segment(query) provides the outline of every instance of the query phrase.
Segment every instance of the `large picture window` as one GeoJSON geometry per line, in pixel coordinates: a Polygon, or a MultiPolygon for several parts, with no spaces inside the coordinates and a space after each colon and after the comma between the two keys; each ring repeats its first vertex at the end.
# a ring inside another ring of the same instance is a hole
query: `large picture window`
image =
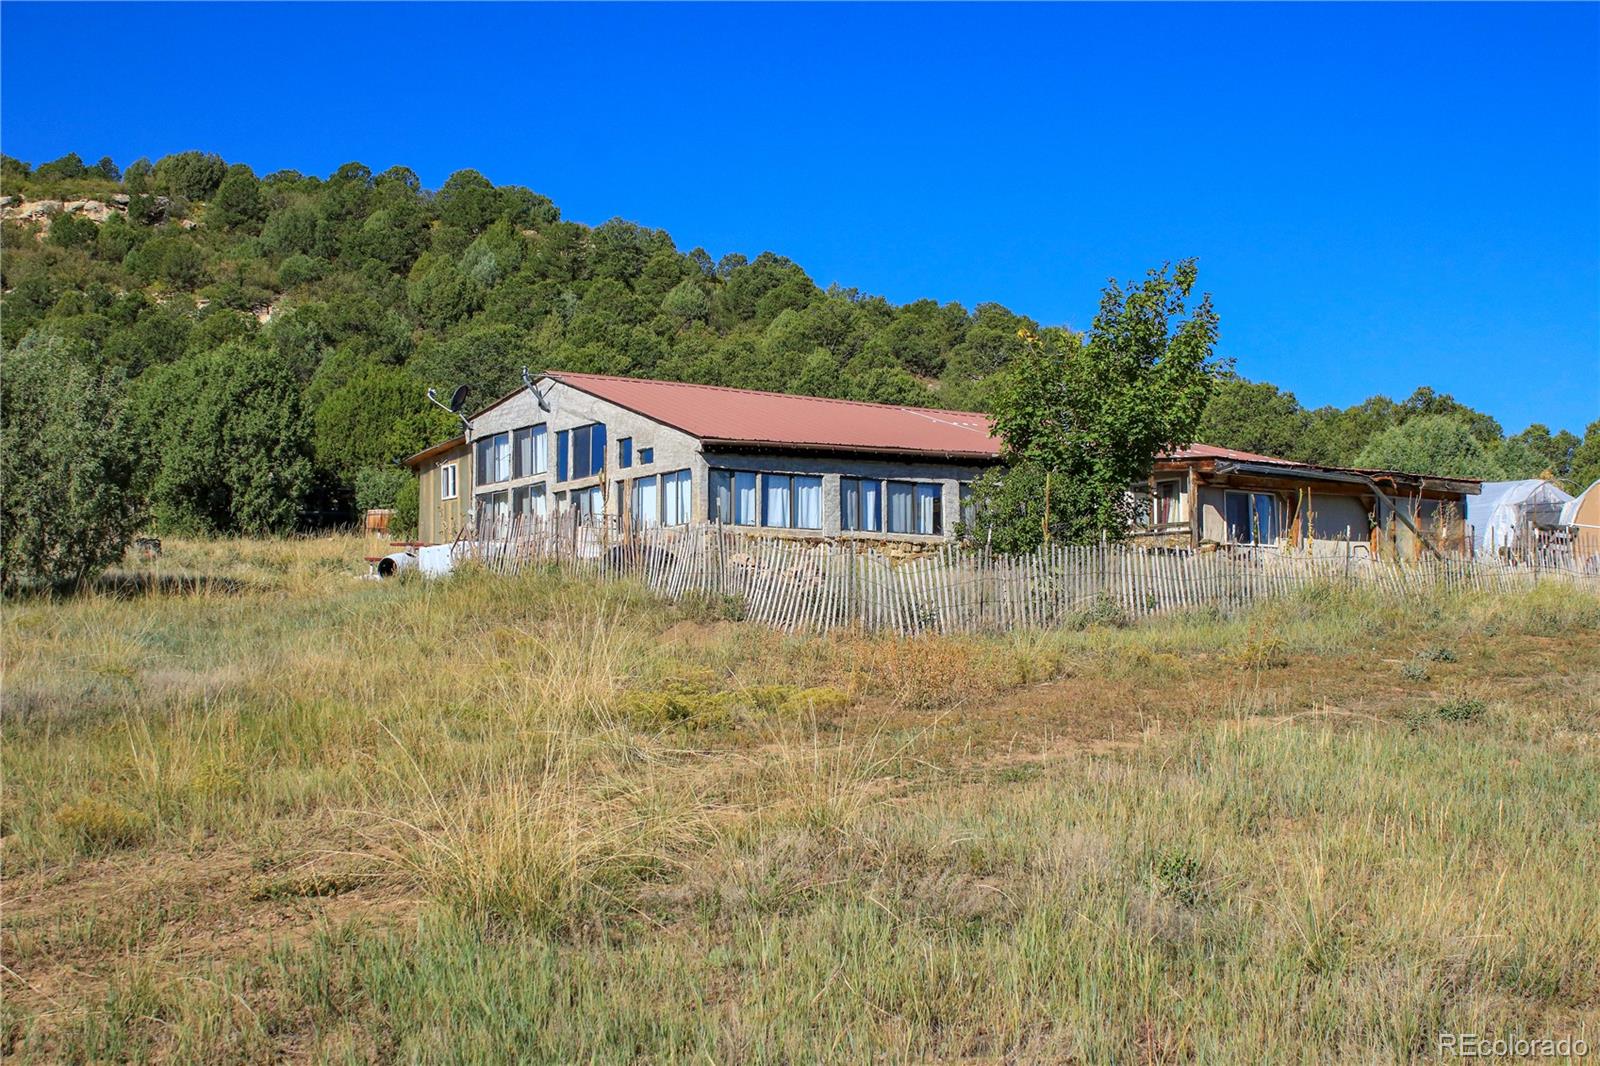
{"type": "Polygon", "coordinates": [[[660,524],[660,514],[657,476],[649,476],[634,479],[633,488],[632,511],[634,522],[641,526],[654,526],[660,524]]]}
{"type": "Polygon", "coordinates": [[[544,484],[516,487],[511,491],[511,511],[514,516],[521,518],[543,518],[547,516],[548,498],[544,484]]]}
{"type": "Polygon", "coordinates": [[[691,472],[686,469],[660,475],[662,523],[669,526],[687,524],[692,518],[692,487],[691,472]]]}
{"type": "Polygon", "coordinates": [[[883,527],[883,500],[882,485],[880,481],[841,477],[840,482],[840,529],[847,531],[881,532],[883,527]]]}
{"type": "Polygon", "coordinates": [[[479,439],[475,448],[476,484],[480,486],[502,482],[511,479],[511,433],[501,433],[479,439]]]}
{"type": "Polygon", "coordinates": [[[763,504],[762,525],[770,527],[821,530],[821,494],[822,478],[815,476],[769,474],[762,474],[763,490],[763,504]]]}
{"type": "Polygon", "coordinates": [[[710,472],[708,508],[708,516],[711,521],[732,525],[755,526],[759,521],[758,475],[754,472],[714,470],[710,472]]]}
{"type": "Polygon", "coordinates": [[[515,430],[512,435],[512,465],[511,478],[516,479],[546,473],[548,469],[548,430],[544,424],[515,430]]]}
{"type": "Polygon", "coordinates": [[[942,534],[942,485],[891,481],[887,485],[888,531],[894,533],[928,535],[942,534]]]}
{"type": "Polygon", "coordinates": [[[570,438],[570,458],[567,474],[562,480],[575,480],[596,476],[604,468],[606,449],[606,426],[602,423],[594,423],[564,431],[570,438]]]}
{"type": "Polygon", "coordinates": [[[578,512],[580,522],[591,522],[605,515],[605,501],[603,491],[599,485],[587,488],[573,490],[570,495],[570,506],[578,512]]]}
{"type": "Polygon", "coordinates": [[[479,494],[476,498],[478,521],[479,533],[504,533],[510,514],[510,494],[504,490],[496,492],[479,494]]]}
{"type": "Polygon", "coordinates": [[[1224,498],[1225,516],[1230,542],[1240,544],[1275,544],[1281,537],[1281,510],[1277,499],[1273,494],[1227,491],[1224,498]]]}

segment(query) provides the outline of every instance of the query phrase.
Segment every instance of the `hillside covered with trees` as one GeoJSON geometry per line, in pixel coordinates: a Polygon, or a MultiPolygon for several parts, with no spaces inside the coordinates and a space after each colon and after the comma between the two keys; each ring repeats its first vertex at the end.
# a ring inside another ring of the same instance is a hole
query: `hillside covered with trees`
{"type": "MultiPolygon", "coordinates": [[[[523,365],[672,379],[874,401],[989,409],[1002,372],[1037,338],[1058,333],[993,302],[971,308],[923,300],[901,305],[852,289],[819,287],[798,264],[772,252],[714,258],[701,248],[682,251],[667,233],[617,218],[595,227],[565,220],[550,199],[521,186],[496,186],[475,170],[458,171],[434,192],[403,166],[377,173],[351,162],[324,179],[286,170],[259,177],[248,165],[194,150],[120,168],[109,158],[90,165],[74,154],[36,166],[4,157],[0,339],[19,381],[40,380],[34,369],[71,366],[102,395],[125,397],[115,419],[133,441],[129,491],[157,530],[196,532],[282,531],[353,515],[355,507],[388,504],[407,481],[392,461],[454,431],[452,419],[424,402],[424,388],[469,384],[475,405],[516,387],[523,365]]],[[[1509,438],[1495,419],[1423,387],[1401,402],[1378,396],[1348,409],[1309,409],[1271,385],[1228,376],[1217,385],[1202,418],[1199,440],[1294,458],[1490,477],[1556,476],[1581,483],[1600,475],[1600,421],[1582,439],[1535,425],[1509,438]]],[[[8,387],[7,405],[32,402],[8,387]]]]}

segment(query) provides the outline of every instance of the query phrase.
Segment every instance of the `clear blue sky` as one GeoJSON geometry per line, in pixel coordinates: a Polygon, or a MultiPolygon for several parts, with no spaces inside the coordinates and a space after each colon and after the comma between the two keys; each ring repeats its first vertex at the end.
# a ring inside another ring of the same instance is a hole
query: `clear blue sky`
{"type": "Polygon", "coordinates": [[[1222,349],[1244,374],[1292,389],[1307,405],[1348,404],[1380,391],[1400,398],[1424,382],[1494,414],[1513,432],[1535,420],[1578,430],[1600,415],[1600,5],[842,6],[52,6],[7,2],[0,9],[0,148],[36,163],[73,151],[127,161],[195,147],[266,171],[287,167],[323,175],[345,161],[411,166],[431,188],[462,167],[548,194],[569,218],[595,224],[615,215],[670,231],[682,249],[785,253],[816,277],[892,298],[1002,302],[1047,324],[1086,325],[1107,276],[1132,277],[1162,260],[1194,255],[1223,319],[1222,349]]]}

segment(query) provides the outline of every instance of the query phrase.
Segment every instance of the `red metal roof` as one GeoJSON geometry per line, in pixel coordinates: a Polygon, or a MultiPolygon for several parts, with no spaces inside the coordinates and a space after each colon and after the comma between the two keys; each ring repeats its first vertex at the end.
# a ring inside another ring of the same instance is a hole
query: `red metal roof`
{"type": "Polygon", "coordinates": [[[992,460],[1000,455],[1000,439],[991,436],[991,419],[978,413],[868,403],[702,385],[568,372],[548,372],[545,376],[675,428],[713,444],[793,447],[847,451],[885,452],[992,460]]]}

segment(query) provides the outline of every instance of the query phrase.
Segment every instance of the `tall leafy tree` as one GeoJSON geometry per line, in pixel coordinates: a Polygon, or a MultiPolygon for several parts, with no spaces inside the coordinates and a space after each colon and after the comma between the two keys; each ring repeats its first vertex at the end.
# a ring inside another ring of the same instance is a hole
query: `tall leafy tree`
{"type": "Polygon", "coordinates": [[[994,409],[995,432],[1002,438],[1004,465],[975,483],[976,535],[1005,551],[1027,550],[1048,537],[1074,542],[1123,534],[1130,518],[1127,486],[1148,477],[1158,452],[1190,443],[1221,368],[1213,356],[1219,324],[1207,293],[1191,309],[1188,303],[1198,276],[1194,259],[1150,272],[1143,282],[1125,289],[1113,281],[1105,290],[1091,328],[1083,338],[1061,330],[1023,337],[1025,351],[1002,371],[994,409]]]}

